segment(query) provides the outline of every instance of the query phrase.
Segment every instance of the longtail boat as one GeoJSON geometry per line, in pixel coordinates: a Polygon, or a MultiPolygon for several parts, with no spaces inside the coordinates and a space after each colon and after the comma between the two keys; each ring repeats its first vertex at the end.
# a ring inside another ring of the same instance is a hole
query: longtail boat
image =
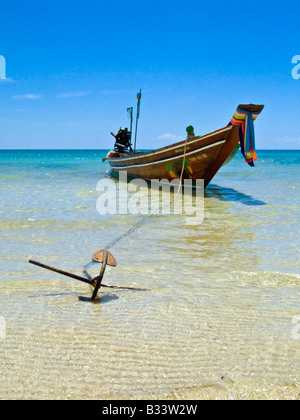
{"type": "Polygon", "coordinates": [[[240,148],[243,155],[246,161],[250,166],[254,166],[254,161],[257,160],[255,149],[254,121],[263,109],[265,105],[257,105],[251,104],[245,105],[241,104],[238,107],[229,124],[223,128],[201,136],[195,136],[192,126],[187,127],[187,135],[186,139],[180,142],[148,152],[138,152],[131,149],[122,151],[114,149],[109,152],[104,160],[107,160],[111,168],[112,175],[116,175],[121,171],[126,171],[129,178],[141,178],[147,180],[155,179],[160,180],[165,179],[169,181],[176,179],[192,179],[194,183],[198,179],[204,179],[204,188],[208,185],[220,168],[231,160],[240,148]]]}

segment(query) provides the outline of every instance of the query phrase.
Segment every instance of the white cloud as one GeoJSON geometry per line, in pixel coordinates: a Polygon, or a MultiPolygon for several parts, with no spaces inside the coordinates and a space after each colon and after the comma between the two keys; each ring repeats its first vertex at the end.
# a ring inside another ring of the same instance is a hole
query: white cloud
{"type": "Polygon", "coordinates": [[[170,133],[166,133],[161,135],[158,137],[160,140],[177,140],[178,138],[179,137],[175,135],[170,133]]]}
{"type": "Polygon", "coordinates": [[[126,90],[106,90],[98,93],[101,95],[119,95],[128,94],[132,94],[132,91],[126,90]]]}
{"type": "Polygon", "coordinates": [[[11,78],[3,78],[1,79],[0,77],[0,83],[11,83],[15,81],[11,78]]]}
{"type": "Polygon", "coordinates": [[[39,94],[24,94],[20,95],[14,95],[13,98],[16,99],[39,99],[43,97],[43,95],[39,94]]]}
{"type": "Polygon", "coordinates": [[[75,98],[87,96],[91,93],[88,91],[78,91],[76,92],[68,92],[62,93],[57,95],[58,98],[75,98]]]}
{"type": "Polygon", "coordinates": [[[299,149],[300,147],[300,137],[286,135],[282,137],[277,137],[272,139],[272,142],[269,143],[272,144],[272,148],[287,149],[299,149]]]}

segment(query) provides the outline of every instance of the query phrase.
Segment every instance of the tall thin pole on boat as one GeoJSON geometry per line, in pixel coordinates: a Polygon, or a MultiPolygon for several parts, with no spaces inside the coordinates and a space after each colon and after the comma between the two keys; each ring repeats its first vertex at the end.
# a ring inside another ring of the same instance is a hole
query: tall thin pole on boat
{"type": "Polygon", "coordinates": [[[141,92],[141,88],[139,93],[137,93],[137,98],[138,100],[137,105],[136,122],[135,135],[134,150],[134,154],[136,150],[136,149],[137,132],[138,122],[140,111],[141,92]]]}
{"type": "Polygon", "coordinates": [[[129,107],[131,108],[127,108],[127,110],[130,120],[130,146],[132,146],[132,142],[131,141],[132,137],[132,133],[133,119],[133,107],[129,107]]]}

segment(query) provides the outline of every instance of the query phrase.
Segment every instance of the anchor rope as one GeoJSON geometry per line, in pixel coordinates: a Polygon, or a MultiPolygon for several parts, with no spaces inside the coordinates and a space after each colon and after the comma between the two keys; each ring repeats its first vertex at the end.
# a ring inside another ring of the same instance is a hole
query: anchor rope
{"type": "Polygon", "coordinates": [[[182,185],[182,180],[183,174],[185,167],[185,159],[186,155],[187,143],[188,138],[187,136],[185,140],[184,151],[183,162],[182,166],[181,173],[179,180],[179,184],[177,192],[175,197],[176,199],[178,195],[181,187],[182,185]]]}
{"type": "Polygon", "coordinates": [[[114,246],[125,237],[130,235],[132,233],[137,229],[143,225],[143,223],[139,222],[136,223],[136,224],[131,227],[128,231],[118,237],[108,244],[108,245],[104,248],[108,250],[114,246]]]}
{"type": "MultiPolygon", "coordinates": [[[[107,250],[111,249],[114,246],[119,242],[125,237],[128,236],[143,225],[148,217],[150,216],[145,216],[140,221],[135,224],[127,231],[123,234],[119,236],[109,243],[105,248],[107,250]]],[[[91,278],[90,274],[87,271],[88,268],[94,264],[98,264],[94,261],[92,261],[90,262],[84,266],[83,273],[90,278],[91,278]]]]}

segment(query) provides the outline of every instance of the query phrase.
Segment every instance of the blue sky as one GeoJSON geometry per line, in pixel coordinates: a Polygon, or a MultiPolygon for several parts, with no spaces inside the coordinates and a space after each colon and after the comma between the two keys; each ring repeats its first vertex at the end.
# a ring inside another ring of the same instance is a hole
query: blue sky
{"type": "Polygon", "coordinates": [[[150,149],[160,147],[184,138],[186,125],[193,124],[198,135],[226,126],[239,103],[265,103],[265,109],[255,123],[257,149],[300,149],[299,101],[300,95],[300,79],[296,80],[292,78],[292,58],[300,53],[300,0],[285,2],[274,0],[247,1],[157,0],[138,0],[82,1],[74,0],[0,1],[0,54],[6,58],[6,80],[0,80],[0,148],[110,148],[114,142],[109,133],[129,124],[125,108],[132,106],[136,109],[136,93],[142,88],[142,98],[138,137],[138,147],[150,149]]]}

